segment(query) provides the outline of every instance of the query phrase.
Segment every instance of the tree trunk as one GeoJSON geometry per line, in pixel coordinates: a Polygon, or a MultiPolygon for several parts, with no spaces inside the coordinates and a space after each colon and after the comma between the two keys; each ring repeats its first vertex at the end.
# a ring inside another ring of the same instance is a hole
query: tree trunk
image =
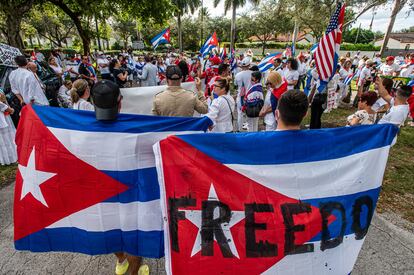
{"type": "Polygon", "coordinates": [[[236,7],[237,9],[236,5],[233,4],[232,7],[233,10],[232,11],[231,29],[231,31],[230,52],[232,53],[235,48],[236,29],[236,7]]]}
{"type": "Polygon", "coordinates": [[[101,44],[99,31],[97,18],[95,14],[95,25],[97,37],[98,46],[98,50],[100,51],[102,50],[101,48],[101,44]]]}
{"type": "Polygon", "coordinates": [[[182,31],[181,27],[182,29],[181,18],[181,14],[179,11],[177,18],[178,31],[178,35],[179,51],[181,52],[183,51],[182,38],[182,31]]]}
{"type": "Polygon", "coordinates": [[[18,48],[22,51],[24,49],[24,45],[21,37],[20,34],[21,20],[23,19],[19,16],[13,15],[9,14],[11,15],[7,15],[6,19],[7,41],[9,45],[18,48]]]}
{"type": "Polygon", "coordinates": [[[264,41],[262,41],[262,56],[266,55],[265,54],[266,42],[264,41]]]}
{"type": "Polygon", "coordinates": [[[385,52],[390,37],[395,21],[397,15],[404,5],[406,1],[396,0],[395,0],[393,9],[391,15],[389,24],[387,30],[385,34],[383,43],[381,47],[380,54],[382,57],[385,52]]]}
{"type": "Polygon", "coordinates": [[[32,36],[31,34],[29,37],[29,39],[31,48],[33,49],[34,47],[32,36]]]}

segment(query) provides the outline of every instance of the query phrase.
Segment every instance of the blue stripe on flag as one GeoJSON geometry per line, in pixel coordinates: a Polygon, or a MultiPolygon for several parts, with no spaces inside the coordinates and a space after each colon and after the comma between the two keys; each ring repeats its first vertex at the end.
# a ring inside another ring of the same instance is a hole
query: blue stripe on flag
{"type": "Polygon", "coordinates": [[[154,116],[123,114],[119,114],[116,122],[108,122],[96,120],[94,112],[86,111],[72,110],[68,109],[64,110],[58,108],[34,105],[33,108],[38,116],[46,126],[51,127],[81,131],[108,132],[137,133],[174,131],[205,131],[213,122],[207,117],[198,118],[180,117],[168,117],[154,116]]]}
{"type": "Polygon", "coordinates": [[[299,131],[288,131],[233,134],[199,134],[195,136],[189,135],[180,135],[179,138],[211,157],[224,164],[249,164],[253,165],[266,164],[281,164],[298,163],[327,160],[339,158],[390,145],[399,130],[396,126],[389,124],[377,125],[351,127],[344,127],[332,129],[309,130],[299,131]],[[278,148],[270,155],[268,148],[278,148]],[[216,140],[220,140],[219,144],[216,140]]]}
{"type": "MultiPolygon", "coordinates": [[[[353,194],[346,195],[335,197],[329,197],[313,199],[303,200],[303,202],[311,204],[312,206],[320,208],[324,203],[333,202],[338,202],[344,207],[345,211],[345,221],[346,225],[344,235],[350,235],[355,233],[352,227],[354,204],[357,199],[366,196],[372,199],[373,204],[374,208],[379,197],[380,187],[370,190],[353,194]]],[[[339,235],[341,230],[342,224],[342,216],[338,209],[332,212],[336,219],[328,227],[331,237],[334,238],[339,235]]],[[[367,223],[368,213],[366,205],[364,206],[360,215],[361,228],[365,228],[367,223]]],[[[320,241],[322,236],[322,232],[310,240],[310,242],[320,241]]]]}
{"type": "Polygon", "coordinates": [[[15,248],[18,250],[29,250],[35,252],[61,251],[81,253],[92,255],[106,254],[123,251],[129,254],[152,258],[161,258],[164,254],[164,243],[163,231],[142,231],[138,230],[130,231],[113,230],[102,232],[90,232],[76,228],[68,227],[70,228],[62,228],[44,229],[19,240],[15,241],[15,248]]]}
{"type": "Polygon", "coordinates": [[[129,187],[129,189],[119,194],[104,201],[105,202],[115,202],[128,203],[136,201],[144,202],[151,201],[156,199],[160,199],[160,192],[156,170],[155,166],[150,168],[140,169],[129,171],[101,171],[109,176],[121,182],[129,187]]]}

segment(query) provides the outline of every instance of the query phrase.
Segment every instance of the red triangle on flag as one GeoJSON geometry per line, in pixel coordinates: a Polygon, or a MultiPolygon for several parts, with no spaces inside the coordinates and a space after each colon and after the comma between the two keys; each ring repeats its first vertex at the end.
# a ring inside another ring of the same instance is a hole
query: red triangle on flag
{"type": "Polygon", "coordinates": [[[59,141],[43,123],[30,105],[23,109],[16,137],[16,141],[18,148],[18,159],[19,167],[16,178],[14,205],[14,238],[17,240],[36,232],[71,214],[103,201],[127,190],[127,186],[112,178],[81,160],[66,149],[63,144],[59,141]],[[39,185],[40,192],[26,191],[37,186],[30,185],[31,177],[28,163],[31,156],[35,156],[33,173],[45,173],[51,176],[39,185]]]}
{"type": "MultiPolygon", "coordinates": [[[[259,274],[267,270],[287,255],[286,248],[286,210],[288,206],[302,205],[300,201],[286,196],[268,188],[253,180],[231,169],[175,136],[172,136],[160,142],[165,190],[165,197],[163,201],[167,202],[168,218],[170,226],[169,235],[169,250],[172,254],[166,256],[171,260],[172,274],[182,274],[194,269],[199,274],[259,274]],[[209,232],[211,219],[224,217],[231,210],[229,222],[223,222],[221,227],[228,242],[221,242],[220,246],[217,237],[221,234],[221,230],[215,235],[213,243],[213,250],[208,250],[211,234],[202,235],[201,231],[209,232]],[[223,205],[214,209],[213,216],[208,216],[212,209],[208,207],[212,197],[223,205]],[[259,209],[264,211],[255,211],[259,209]]],[[[309,205],[309,212],[291,215],[293,223],[297,225],[302,224],[306,230],[299,232],[295,232],[293,241],[294,245],[303,245],[321,232],[322,226],[319,209],[309,205]]],[[[328,224],[335,220],[334,216],[329,216],[328,224]]]]}

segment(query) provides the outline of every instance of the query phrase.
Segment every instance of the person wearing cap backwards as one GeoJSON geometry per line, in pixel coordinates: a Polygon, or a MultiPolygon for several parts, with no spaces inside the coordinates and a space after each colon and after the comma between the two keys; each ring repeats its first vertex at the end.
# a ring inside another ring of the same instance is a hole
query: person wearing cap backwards
{"type": "MultiPolygon", "coordinates": [[[[92,90],[92,96],[94,105],[96,120],[107,122],[116,121],[121,108],[121,103],[122,97],[119,86],[110,80],[102,80],[95,84],[92,90]]],[[[142,257],[130,255],[122,251],[114,253],[117,259],[115,274],[120,275],[125,274],[129,269],[131,274],[149,274],[149,269],[147,265],[141,265],[142,257]]]]}
{"type": "Polygon", "coordinates": [[[196,82],[197,94],[194,94],[192,91],[186,90],[181,87],[182,77],[182,73],[179,67],[175,65],[169,65],[166,70],[167,85],[168,85],[166,90],[155,95],[153,103],[153,107],[152,111],[154,115],[163,116],[175,116],[192,117],[195,111],[201,114],[206,114],[208,111],[208,107],[206,99],[202,93],[201,88],[201,82],[199,78],[196,78],[196,82]]]}
{"type": "Polygon", "coordinates": [[[382,75],[387,76],[398,76],[401,69],[399,65],[395,63],[394,62],[395,58],[392,56],[388,56],[386,59],[386,64],[385,64],[381,67],[381,71],[382,75]]]}

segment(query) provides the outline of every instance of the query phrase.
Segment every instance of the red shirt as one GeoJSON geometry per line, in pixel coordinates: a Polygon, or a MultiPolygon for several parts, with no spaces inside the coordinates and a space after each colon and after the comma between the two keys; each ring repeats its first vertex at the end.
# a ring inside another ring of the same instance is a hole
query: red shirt
{"type": "Polygon", "coordinates": [[[283,81],[280,87],[276,88],[272,90],[272,94],[278,99],[282,96],[282,94],[286,92],[288,88],[288,84],[286,80],[284,78],[283,81]]]}
{"type": "Polygon", "coordinates": [[[413,92],[410,97],[409,97],[407,101],[409,105],[411,119],[412,117],[414,120],[414,86],[413,88],[413,92]]]}

